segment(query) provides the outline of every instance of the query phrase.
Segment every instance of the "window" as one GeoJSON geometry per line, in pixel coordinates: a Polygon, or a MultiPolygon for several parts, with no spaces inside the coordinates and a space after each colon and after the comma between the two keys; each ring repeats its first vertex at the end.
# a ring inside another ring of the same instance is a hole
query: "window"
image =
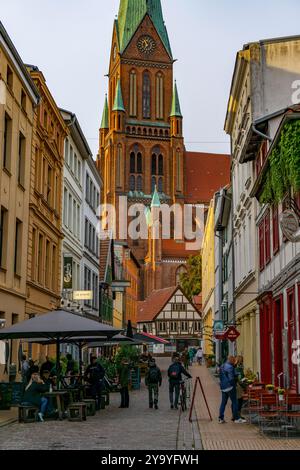
{"type": "Polygon", "coordinates": [[[26,140],[22,133],[20,131],[19,136],[19,143],[18,164],[18,183],[23,186],[24,186],[25,182],[25,158],[26,144],[26,140]]]}
{"type": "Polygon", "coordinates": [[[133,151],[130,155],[130,173],[135,173],[135,154],[133,151]]]}
{"type": "Polygon", "coordinates": [[[78,174],[77,178],[79,183],[81,184],[81,163],[79,159],[78,162],[78,174]]]}
{"type": "Polygon", "coordinates": [[[11,91],[13,87],[13,73],[10,67],[7,64],[7,71],[6,80],[8,88],[10,88],[11,91]]]}
{"type": "Polygon", "coordinates": [[[52,194],[53,176],[53,172],[52,168],[48,165],[47,183],[47,201],[50,206],[52,202],[52,194]]]}
{"type": "Polygon", "coordinates": [[[88,221],[86,217],[85,219],[85,240],[84,242],[86,248],[88,245],[88,221]]]}
{"type": "Polygon", "coordinates": [[[77,179],[78,171],[78,162],[77,155],[75,152],[74,157],[74,174],[77,179]]]}
{"type": "Polygon", "coordinates": [[[137,178],[137,191],[140,191],[140,193],[143,189],[143,185],[142,178],[143,177],[139,176],[137,178]]]}
{"type": "Polygon", "coordinates": [[[3,168],[10,170],[11,162],[11,157],[12,135],[12,121],[8,114],[6,113],[5,112],[4,132],[3,153],[3,168]]]}
{"type": "Polygon", "coordinates": [[[65,154],[64,156],[66,164],[69,165],[69,143],[68,139],[65,139],[65,150],[64,154],[65,154]]]}
{"type": "Polygon", "coordinates": [[[43,235],[41,234],[39,235],[38,252],[38,261],[37,259],[38,265],[38,281],[41,285],[43,282],[43,235]]]}
{"type": "Polygon", "coordinates": [[[46,251],[45,270],[45,274],[46,278],[45,280],[45,284],[47,288],[50,288],[51,273],[50,256],[50,251],[51,247],[50,242],[49,240],[46,240],[46,251]]]}
{"type": "Polygon", "coordinates": [[[14,274],[20,276],[21,272],[22,251],[22,227],[23,225],[21,221],[17,219],[16,221],[15,242],[15,249],[14,268],[14,274]]]}
{"type": "Polygon", "coordinates": [[[149,72],[145,72],[143,76],[143,118],[148,120],[151,116],[151,83],[150,76],[149,72]]]}
{"type": "Polygon", "coordinates": [[[68,229],[71,231],[73,231],[73,227],[72,214],[72,198],[71,194],[69,194],[68,213],[68,229]]]}
{"type": "Polygon", "coordinates": [[[136,73],[133,69],[130,73],[130,116],[132,117],[136,117],[137,115],[137,78],[136,73]]]}
{"type": "Polygon", "coordinates": [[[77,203],[77,223],[78,221],[77,230],[77,238],[80,239],[80,226],[81,222],[80,217],[80,207],[77,203]]]}
{"type": "Polygon", "coordinates": [[[5,208],[1,207],[0,218],[0,268],[5,268],[6,266],[7,243],[7,211],[5,208]]]}
{"type": "Polygon", "coordinates": [[[164,165],[163,156],[161,155],[159,155],[158,171],[159,176],[164,174],[164,165]]]}
{"type": "Polygon", "coordinates": [[[66,227],[68,226],[68,192],[66,188],[64,188],[64,194],[63,211],[63,222],[66,227]]]}
{"type": "Polygon", "coordinates": [[[43,126],[46,131],[48,127],[48,115],[46,110],[44,110],[43,119],[43,126]]]}
{"type": "Polygon", "coordinates": [[[58,276],[56,271],[57,261],[56,256],[57,258],[57,249],[55,245],[53,245],[52,250],[52,290],[55,291],[57,290],[57,280],[58,276]]]}
{"type": "Polygon", "coordinates": [[[157,173],[157,158],[155,154],[152,155],[151,167],[151,171],[152,175],[156,175],[157,173]]]}
{"type": "Polygon", "coordinates": [[[156,186],[156,177],[153,176],[151,180],[151,192],[154,193],[156,186]]]}
{"type": "Polygon", "coordinates": [[[181,281],[181,276],[187,273],[187,270],[185,266],[180,266],[176,271],[176,285],[180,285],[181,281]]]}
{"type": "Polygon", "coordinates": [[[89,186],[90,188],[89,181],[89,176],[90,175],[86,174],[86,201],[89,202],[89,186]]]}
{"type": "Polygon", "coordinates": [[[75,200],[73,200],[73,235],[76,236],[77,232],[77,205],[75,200]]]}
{"type": "Polygon", "coordinates": [[[37,235],[37,231],[34,227],[32,233],[32,251],[31,270],[31,279],[34,280],[35,280],[36,272],[36,268],[35,270],[36,264],[36,247],[37,235]]]}
{"type": "Polygon", "coordinates": [[[184,332],[188,332],[188,322],[181,322],[181,330],[184,332]]]}
{"type": "Polygon", "coordinates": [[[21,105],[22,109],[26,112],[26,94],[23,89],[22,91],[21,89],[21,105]]]}
{"type": "Polygon", "coordinates": [[[142,157],[141,153],[138,153],[137,156],[137,173],[139,174],[143,173],[142,164],[142,157]]]}
{"type": "Polygon", "coordinates": [[[259,257],[260,271],[263,271],[265,266],[265,235],[264,222],[263,220],[259,226],[259,257]]]}
{"type": "Polygon", "coordinates": [[[163,193],[163,178],[160,177],[158,180],[158,191],[159,193],[163,193]]]}
{"type": "Polygon", "coordinates": [[[163,76],[160,72],[156,77],[156,115],[157,119],[163,119],[164,117],[164,80],[163,76]]]}
{"type": "Polygon", "coordinates": [[[179,149],[177,149],[176,156],[177,177],[177,191],[182,191],[182,181],[181,164],[181,154],[179,149]]]}
{"type": "Polygon", "coordinates": [[[268,211],[265,217],[265,258],[266,264],[269,264],[271,260],[271,249],[270,230],[270,211],[268,211]]]}
{"type": "Polygon", "coordinates": [[[131,174],[129,183],[130,191],[135,191],[135,177],[136,176],[132,175],[131,174]]]}
{"type": "Polygon", "coordinates": [[[278,206],[277,204],[272,206],[272,221],[273,241],[273,253],[274,255],[278,253],[279,249],[279,242],[280,244],[279,237],[279,219],[278,206]]]}
{"type": "Polygon", "coordinates": [[[74,147],[70,146],[70,157],[69,166],[72,172],[74,172],[74,153],[73,148],[74,147]]]}

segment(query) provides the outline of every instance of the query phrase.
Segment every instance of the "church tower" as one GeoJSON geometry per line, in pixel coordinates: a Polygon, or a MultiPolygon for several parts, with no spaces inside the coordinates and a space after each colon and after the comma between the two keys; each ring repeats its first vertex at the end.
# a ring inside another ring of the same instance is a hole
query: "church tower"
{"type": "MultiPolygon", "coordinates": [[[[127,196],[128,204],[141,203],[150,207],[156,187],[161,204],[184,203],[184,164],[185,152],[183,134],[183,117],[181,111],[177,86],[173,78],[173,57],[167,30],[164,21],[160,0],[120,0],[120,4],[118,16],[114,23],[109,70],[108,98],[105,102],[100,132],[100,143],[97,164],[104,181],[102,202],[114,204],[118,211],[119,196],[127,196]]],[[[143,264],[148,252],[148,240],[132,241],[128,239],[129,244],[138,260],[143,264]]]]}

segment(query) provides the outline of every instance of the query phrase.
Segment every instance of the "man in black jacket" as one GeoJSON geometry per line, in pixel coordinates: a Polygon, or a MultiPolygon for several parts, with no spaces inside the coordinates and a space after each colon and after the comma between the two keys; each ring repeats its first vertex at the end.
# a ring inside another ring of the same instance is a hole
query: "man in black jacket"
{"type": "Polygon", "coordinates": [[[101,395],[104,385],[105,369],[100,365],[102,364],[97,363],[97,357],[92,355],[91,360],[91,364],[87,368],[84,375],[84,379],[91,385],[90,389],[91,395],[96,401],[96,406],[97,410],[100,410],[101,404],[101,395]]]}
{"type": "Polygon", "coordinates": [[[178,355],[173,355],[173,362],[168,370],[169,384],[169,392],[171,409],[178,409],[178,405],[180,390],[180,384],[182,381],[182,374],[189,378],[193,378],[185,369],[181,364],[180,359],[178,355]],[[174,390],[175,392],[175,403],[174,400],[174,390]]]}

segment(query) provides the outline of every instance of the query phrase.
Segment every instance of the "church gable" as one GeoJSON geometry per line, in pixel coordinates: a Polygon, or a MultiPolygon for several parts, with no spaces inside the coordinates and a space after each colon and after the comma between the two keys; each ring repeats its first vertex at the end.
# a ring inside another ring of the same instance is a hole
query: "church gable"
{"type": "Polygon", "coordinates": [[[144,60],[155,62],[167,62],[172,63],[172,60],[151,19],[148,14],[147,14],[139,26],[122,55],[122,58],[139,60],[143,61],[144,60]]]}

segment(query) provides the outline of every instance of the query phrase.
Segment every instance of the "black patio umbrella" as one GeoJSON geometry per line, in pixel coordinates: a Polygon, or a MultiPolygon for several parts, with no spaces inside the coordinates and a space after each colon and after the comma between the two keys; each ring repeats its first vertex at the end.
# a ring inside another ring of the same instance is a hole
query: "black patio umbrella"
{"type": "MultiPolygon", "coordinates": [[[[60,343],[68,338],[99,337],[103,337],[110,338],[121,332],[121,330],[97,321],[91,320],[79,315],[62,310],[57,310],[34,317],[30,319],[6,328],[0,330],[0,339],[35,339],[33,338],[55,340],[56,346],[56,370],[59,375],[60,365],[60,343]]],[[[58,378],[59,385],[59,377],[58,378]]]]}
{"type": "Polygon", "coordinates": [[[146,333],[142,332],[144,333],[136,333],[133,337],[134,340],[139,341],[143,343],[152,344],[162,344],[166,345],[170,344],[169,341],[166,340],[162,338],[146,333]]]}

